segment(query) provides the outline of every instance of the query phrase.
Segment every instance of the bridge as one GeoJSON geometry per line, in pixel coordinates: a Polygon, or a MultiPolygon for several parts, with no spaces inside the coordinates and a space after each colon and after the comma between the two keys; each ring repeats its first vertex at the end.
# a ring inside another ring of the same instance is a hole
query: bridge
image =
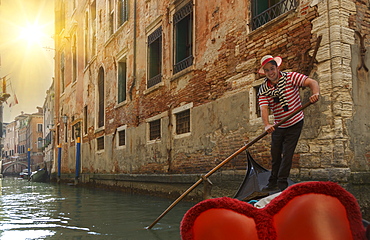
{"type": "Polygon", "coordinates": [[[0,160],[0,173],[1,175],[12,174],[19,174],[23,169],[28,168],[28,164],[27,161],[23,160],[20,160],[18,156],[15,157],[13,156],[8,159],[6,159],[0,160]]]}

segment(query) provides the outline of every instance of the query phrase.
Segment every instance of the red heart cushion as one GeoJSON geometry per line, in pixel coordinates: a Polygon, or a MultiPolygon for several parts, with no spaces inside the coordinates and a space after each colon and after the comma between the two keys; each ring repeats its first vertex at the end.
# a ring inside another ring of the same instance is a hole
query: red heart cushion
{"type": "Polygon", "coordinates": [[[189,210],[185,215],[181,223],[181,231],[182,239],[188,240],[205,240],[210,239],[214,240],[223,239],[250,239],[255,240],[259,239],[300,240],[342,240],[365,240],[365,230],[362,224],[362,218],[360,210],[356,200],[353,196],[337,184],[330,182],[308,182],[294,185],[287,189],[272,201],[263,209],[258,209],[247,203],[226,197],[206,200],[198,204],[189,210]]]}

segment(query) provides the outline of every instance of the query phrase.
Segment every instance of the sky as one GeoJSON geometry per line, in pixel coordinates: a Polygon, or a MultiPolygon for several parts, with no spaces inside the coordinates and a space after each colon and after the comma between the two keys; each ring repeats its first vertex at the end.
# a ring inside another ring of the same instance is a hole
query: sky
{"type": "Polygon", "coordinates": [[[54,42],[53,38],[54,30],[54,0],[0,0],[0,78],[7,76],[7,92],[12,95],[4,105],[3,122],[8,123],[14,121],[15,117],[21,114],[22,110],[25,113],[33,113],[37,112],[37,107],[42,107],[44,103],[46,95],[46,91],[50,88],[54,74],[54,42]],[[9,105],[14,99],[14,94],[19,102],[16,105],[9,107],[9,105]]]}

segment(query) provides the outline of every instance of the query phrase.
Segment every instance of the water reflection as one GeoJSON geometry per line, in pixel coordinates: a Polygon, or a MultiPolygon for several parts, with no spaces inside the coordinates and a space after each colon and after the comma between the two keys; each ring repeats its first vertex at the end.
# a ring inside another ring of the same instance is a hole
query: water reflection
{"type": "Polygon", "coordinates": [[[125,239],[129,240],[144,239],[172,240],[180,239],[179,230],[179,225],[183,215],[194,204],[185,202],[181,202],[174,208],[150,230],[146,229],[173,201],[169,200],[140,195],[133,195],[117,192],[106,191],[99,189],[91,189],[62,185],[38,183],[32,183],[21,179],[3,178],[0,199],[0,239],[125,239]]]}

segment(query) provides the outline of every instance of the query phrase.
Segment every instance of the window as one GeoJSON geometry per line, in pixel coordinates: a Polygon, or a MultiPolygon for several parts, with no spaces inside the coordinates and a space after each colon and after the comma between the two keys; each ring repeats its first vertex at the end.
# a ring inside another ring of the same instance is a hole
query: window
{"type": "Polygon", "coordinates": [[[161,139],[161,119],[159,119],[149,122],[149,140],[156,140],[161,139]]]}
{"type": "Polygon", "coordinates": [[[104,125],[104,108],[105,110],[104,101],[105,96],[104,83],[104,70],[102,67],[99,69],[98,80],[98,127],[103,127],[104,125]]]}
{"type": "Polygon", "coordinates": [[[88,129],[87,122],[88,113],[87,109],[88,110],[87,106],[84,106],[83,114],[84,116],[84,124],[83,122],[84,134],[86,135],[88,133],[88,129]]]}
{"type": "Polygon", "coordinates": [[[73,35],[73,39],[72,52],[72,80],[74,83],[77,79],[77,49],[76,51],[77,46],[76,39],[76,35],[73,35]]]}
{"type": "Polygon", "coordinates": [[[56,32],[57,34],[61,33],[62,30],[65,29],[65,3],[62,1],[60,1],[58,5],[57,4],[55,14],[56,18],[56,22],[55,24],[56,32]]]}
{"type": "Polygon", "coordinates": [[[85,55],[84,54],[85,67],[88,63],[89,59],[89,23],[88,12],[86,12],[85,15],[85,20],[84,37],[84,49],[85,55]]]}
{"type": "Polygon", "coordinates": [[[63,93],[65,89],[65,61],[64,52],[61,52],[60,59],[60,80],[61,92],[63,93]]]}
{"type": "Polygon", "coordinates": [[[190,132],[190,109],[188,109],[186,110],[175,114],[176,120],[176,134],[182,134],[190,132]]]}
{"type": "Polygon", "coordinates": [[[118,63],[118,99],[117,99],[119,104],[120,103],[126,100],[126,96],[127,74],[127,69],[126,58],[118,63]]]}
{"type": "Polygon", "coordinates": [[[109,33],[111,36],[114,32],[114,0],[109,0],[108,5],[109,5],[108,8],[109,8],[108,11],[109,29],[109,33]]]}
{"type": "Polygon", "coordinates": [[[118,133],[118,146],[122,146],[126,145],[126,131],[124,128],[123,130],[119,130],[118,133]]]}
{"type": "Polygon", "coordinates": [[[37,124],[37,131],[39,132],[43,132],[43,124],[37,124]]]}
{"type": "Polygon", "coordinates": [[[126,0],[118,0],[118,27],[122,25],[122,24],[128,20],[128,1],[126,0]]]}
{"type": "Polygon", "coordinates": [[[174,67],[174,73],[179,72],[187,68],[193,64],[193,57],[192,53],[193,43],[193,31],[192,27],[193,19],[193,6],[192,2],[191,1],[174,14],[173,18],[174,26],[174,55],[175,53],[174,60],[175,58],[174,67]]]}
{"type": "Polygon", "coordinates": [[[147,87],[149,88],[161,82],[161,76],[162,70],[161,72],[162,64],[162,27],[157,28],[153,33],[148,36],[148,78],[147,87]]]}
{"type": "Polygon", "coordinates": [[[257,117],[261,117],[261,112],[258,99],[259,98],[258,95],[259,90],[260,86],[259,84],[258,86],[254,86],[253,88],[255,99],[254,98],[255,104],[255,112],[257,117]]]}
{"type": "Polygon", "coordinates": [[[39,136],[37,143],[37,148],[40,149],[43,147],[43,139],[40,137],[39,136]]]}
{"type": "Polygon", "coordinates": [[[65,139],[64,140],[66,144],[68,141],[68,134],[67,123],[65,123],[64,128],[64,135],[65,139]]]}
{"type": "Polygon", "coordinates": [[[80,137],[81,137],[81,123],[79,122],[75,124],[72,127],[72,136],[71,136],[73,140],[75,140],[80,137]]]}
{"type": "Polygon", "coordinates": [[[100,137],[96,139],[97,141],[97,150],[104,150],[104,136],[103,136],[101,137],[100,137]]]}
{"type": "Polygon", "coordinates": [[[284,13],[296,8],[298,4],[298,0],[280,0],[282,1],[276,0],[253,0],[252,3],[252,30],[253,30],[263,25],[268,22],[284,13]]]}
{"type": "Polygon", "coordinates": [[[97,25],[96,8],[96,0],[94,0],[91,5],[90,7],[91,17],[91,26],[90,24],[91,30],[91,52],[92,56],[95,56],[96,52],[96,47],[97,29],[96,31],[97,26],[95,25],[97,25]]]}

